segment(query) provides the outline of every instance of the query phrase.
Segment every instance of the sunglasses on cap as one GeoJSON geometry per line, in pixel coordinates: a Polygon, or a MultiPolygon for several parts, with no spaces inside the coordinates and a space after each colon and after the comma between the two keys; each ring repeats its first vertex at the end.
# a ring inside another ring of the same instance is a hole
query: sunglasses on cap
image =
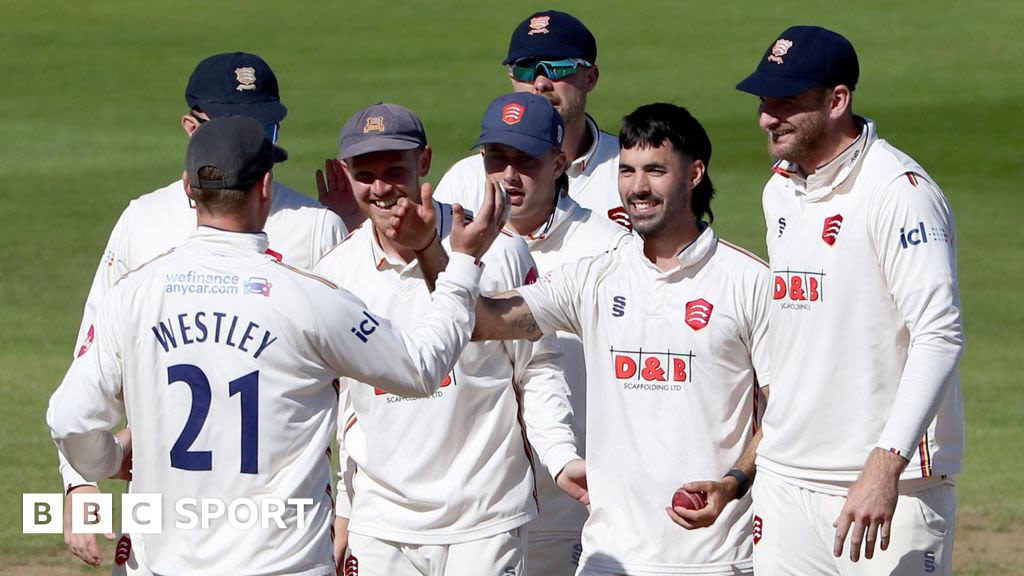
{"type": "Polygon", "coordinates": [[[581,59],[565,59],[556,61],[536,60],[529,60],[515,63],[509,69],[512,79],[523,82],[533,82],[538,75],[542,74],[550,80],[556,81],[576,73],[580,66],[591,67],[590,63],[581,59]]]}
{"type": "MultiPolygon", "coordinates": [[[[267,124],[263,125],[263,129],[273,144],[277,144],[280,127],[280,123],[276,123],[272,124],[267,124]]],[[[209,121],[209,119],[198,115],[193,111],[189,114],[197,120],[199,124],[203,124],[209,121]]]]}

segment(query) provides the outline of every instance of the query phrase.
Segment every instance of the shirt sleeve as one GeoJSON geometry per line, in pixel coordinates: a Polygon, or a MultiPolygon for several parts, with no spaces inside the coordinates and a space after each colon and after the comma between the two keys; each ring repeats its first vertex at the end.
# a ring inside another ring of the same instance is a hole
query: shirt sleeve
{"type": "Polygon", "coordinates": [[[539,327],[544,334],[551,334],[559,330],[581,336],[582,331],[579,305],[583,298],[581,294],[582,280],[587,274],[594,258],[584,258],[574,263],[567,264],[541,277],[536,283],[518,288],[517,291],[527,303],[539,327]]]}
{"type": "Polygon", "coordinates": [[[86,301],[74,350],[73,357],[77,357],[85,343],[99,304],[110,289],[122,276],[128,272],[127,257],[125,246],[130,227],[132,206],[130,204],[122,213],[111,232],[97,268],[86,301]]]}
{"type": "Polygon", "coordinates": [[[357,424],[355,413],[351,402],[349,389],[351,384],[347,379],[343,379],[339,393],[339,411],[337,436],[339,453],[339,466],[336,498],[335,503],[335,515],[344,518],[351,518],[353,478],[356,472],[356,465],[349,452],[346,439],[349,433],[357,424]]]}
{"type": "Polygon", "coordinates": [[[327,362],[340,375],[371,384],[391,393],[407,397],[426,397],[432,394],[452,368],[463,348],[469,342],[475,319],[474,305],[479,292],[479,284],[482,268],[468,255],[453,252],[445,271],[439,275],[430,311],[410,330],[403,331],[384,318],[372,314],[360,299],[343,289],[326,299],[317,299],[312,321],[317,323],[316,347],[327,362]]]}
{"type": "Polygon", "coordinates": [[[72,363],[61,384],[51,397],[47,413],[47,422],[58,448],[73,468],[86,480],[95,481],[110,477],[119,470],[123,455],[123,449],[110,432],[110,428],[122,421],[126,412],[121,398],[122,384],[122,358],[120,348],[116,304],[116,293],[110,293],[101,303],[93,323],[92,340],[72,363]]]}
{"type": "Polygon", "coordinates": [[[316,247],[316,252],[311,260],[313,264],[317,263],[323,256],[340,243],[347,235],[347,230],[345,225],[341,218],[336,213],[326,208],[320,210],[321,225],[318,229],[320,230],[319,241],[316,247]]]}
{"type": "MultiPolygon", "coordinates": [[[[569,398],[569,388],[565,379],[561,353],[555,334],[547,334],[537,341],[519,340],[504,342],[513,363],[513,379],[522,407],[522,413],[528,440],[553,479],[569,461],[579,458],[572,426],[573,413],[569,398]]],[[[524,242],[518,242],[507,254],[511,261],[502,269],[508,271],[502,289],[510,289],[537,280],[536,266],[524,242]]]]}
{"type": "MultiPolygon", "coordinates": [[[[93,323],[99,304],[110,289],[122,276],[128,272],[127,257],[124,247],[130,226],[132,208],[130,204],[121,214],[111,232],[95,272],[92,284],[88,293],[73,353],[73,359],[81,354],[91,342],[90,331],[94,330],[93,323]]],[[[58,451],[59,468],[65,492],[74,487],[95,484],[86,480],[69,462],[62,452],[58,451]]]]}
{"type": "Polygon", "coordinates": [[[895,304],[909,332],[908,356],[900,381],[894,404],[878,443],[880,448],[896,451],[908,459],[936,413],[943,397],[956,378],[956,368],[963,349],[962,314],[956,269],[954,220],[949,206],[941,191],[925,175],[907,172],[892,181],[868,210],[872,225],[871,232],[880,266],[895,304]]]}
{"type": "Polygon", "coordinates": [[[748,309],[749,314],[751,359],[757,379],[758,386],[763,387],[768,386],[771,380],[768,338],[769,314],[772,297],[772,282],[769,270],[766,266],[756,274],[753,284],[753,289],[749,295],[750,301],[748,309]]]}

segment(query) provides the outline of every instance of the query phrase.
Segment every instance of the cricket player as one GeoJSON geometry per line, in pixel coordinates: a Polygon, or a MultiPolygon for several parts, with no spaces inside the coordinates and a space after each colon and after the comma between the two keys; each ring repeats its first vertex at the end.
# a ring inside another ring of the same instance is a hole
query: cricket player
{"type": "MultiPolygon", "coordinates": [[[[632,238],[625,229],[581,206],[565,192],[569,182],[564,170],[568,164],[565,152],[558,146],[558,137],[564,131],[561,115],[544,97],[528,92],[519,92],[499,97],[491,102],[482,120],[478,144],[487,179],[498,181],[509,194],[510,217],[505,230],[524,239],[541,275],[564,265],[614,249],[632,238]],[[506,122],[514,112],[516,122],[506,122]]],[[[544,475],[538,475],[538,492],[540,499],[540,516],[529,524],[527,568],[529,574],[572,574],[581,552],[581,531],[587,516],[587,510],[544,475]]],[[[586,366],[582,342],[575,334],[559,331],[556,336],[561,352],[574,415],[573,426],[580,454],[584,452],[586,401],[586,366]]],[[[482,204],[486,181],[482,179],[454,192],[468,205],[482,204]]]]}
{"type": "MultiPolygon", "coordinates": [[[[770,282],[766,265],[747,252],[719,239],[708,223],[713,187],[707,170],[712,147],[702,126],[683,108],[665,103],[642,106],[625,118],[620,132],[619,191],[633,226],[634,240],[617,249],[576,261],[546,274],[536,283],[479,302],[474,339],[535,338],[560,331],[576,334],[583,341],[587,362],[587,456],[585,480],[575,479],[576,487],[585,489],[592,509],[583,529],[578,575],[661,574],[751,574],[750,498],[745,494],[754,470],[758,387],[767,395],[768,373],[766,343],[770,282]],[[708,504],[698,511],[668,507],[679,485],[689,491],[707,493],[708,504]]],[[[405,242],[422,242],[426,210],[401,210],[393,233],[405,242]]],[[[440,269],[444,254],[434,250],[419,256],[423,268],[440,269]]]]}
{"type": "Polygon", "coordinates": [[[503,203],[500,197],[480,211],[472,225],[457,221],[451,225],[452,262],[439,279],[430,302],[405,332],[368,310],[358,298],[326,280],[282,263],[266,253],[269,241],[262,229],[273,204],[272,165],[287,158],[253,118],[227,117],[212,120],[193,134],[185,158],[185,190],[196,203],[199,226],[186,243],[122,278],[103,299],[94,318],[94,338],[73,363],[51,400],[46,418],[59,449],[91,481],[112,475],[131,457],[133,470],[132,493],[161,493],[165,508],[160,533],[133,534],[132,548],[141,569],[156,574],[281,574],[334,575],[330,528],[334,510],[331,492],[330,450],[337,413],[337,378],[348,376],[372,383],[387,393],[430,398],[469,339],[481,271],[480,259],[496,235],[503,203]],[[188,517],[179,507],[185,498],[218,500],[230,512],[225,516],[211,515],[193,527],[180,526],[188,517]],[[108,431],[125,416],[131,428],[131,453],[108,431]],[[231,513],[238,501],[249,501],[245,514],[231,513]]]}
{"type": "MultiPolygon", "coordinates": [[[[402,399],[361,377],[348,386],[351,413],[342,427],[342,444],[355,468],[350,487],[339,486],[339,494],[351,494],[350,510],[337,510],[348,514],[347,573],[362,576],[524,574],[526,547],[523,526],[537,515],[534,474],[556,478],[569,466],[582,467],[571,427],[572,412],[555,339],[547,337],[536,342],[480,342],[467,346],[437,392],[430,399],[402,399]],[[530,444],[544,469],[533,470],[530,444]]],[[[440,218],[421,244],[405,248],[387,236],[387,225],[400,198],[422,201],[419,179],[429,172],[431,153],[421,121],[407,108],[381,102],[354,113],[341,130],[339,154],[356,200],[369,219],[316,265],[316,273],[345,286],[400,326],[411,326],[433,305],[431,291],[417,262],[416,255],[435,245],[451,250],[451,227],[464,218],[462,208],[430,203],[440,218]]],[[[523,241],[503,233],[482,260],[486,266],[480,290],[499,293],[535,280],[537,272],[523,241]]],[[[497,187],[491,186],[487,197],[494,197],[497,187]]]]}
{"type": "Polygon", "coordinates": [[[955,515],[955,475],[961,470],[964,437],[962,397],[956,368],[964,345],[956,269],[955,226],[949,204],[936,183],[918,163],[878,135],[875,123],[852,112],[852,101],[859,74],[859,61],[851,43],[838,33],[819,27],[794,25],[770,43],[756,70],[736,87],[759,98],[759,124],[766,134],[774,172],[763,193],[768,249],[774,281],[770,336],[774,381],[757,460],[758,480],[754,490],[755,571],[760,575],[805,574],[867,575],[951,574],[955,515]]]}
{"type": "MultiPolygon", "coordinates": [[[[120,277],[171,249],[184,243],[197,226],[194,202],[185,194],[183,181],[179,180],[163,188],[132,200],[122,213],[110,235],[87,298],[75,350],[76,354],[90,343],[92,337],[89,333],[98,304],[120,277]]],[[[185,91],[185,98],[190,110],[181,119],[181,125],[189,137],[203,123],[214,117],[226,115],[250,116],[260,122],[275,143],[288,109],[280,102],[277,78],[268,64],[256,54],[235,52],[214,55],[201,61],[192,73],[185,91]]],[[[310,198],[275,181],[276,191],[265,228],[271,243],[268,249],[289,264],[308,270],[325,253],[344,238],[346,230],[339,217],[310,198]]],[[[94,534],[71,534],[69,522],[65,522],[65,540],[72,552],[88,564],[97,565],[103,560],[94,534]]],[[[65,518],[69,519],[70,494],[74,491],[97,492],[95,484],[87,482],[61,459],[60,471],[68,498],[65,507],[65,518]]]]}
{"type": "MultiPolygon", "coordinates": [[[[585,111],[588,96],[596,87],[599,77],[596,39],[583,23],[567,13],[551,10],[537,13],[522,22],[513,32],[505,62],[515,92],[529,92],[546,97],[564,118],[563,148],[569,161],[565,171],[569,179],[569,195],[583,206],[627,228],[629,223],[617,193],[617,160],[619,147],[615,136],[602,131],[585,111]]],[[[486,178],[481,156],[475,154],[454,165],[438,184],[437,198],[443,202],[460,203],[470,209],[476,209],[481,191],[464,198],[466,191],[479,189],[486,178]]],[[[362,220],[362,213],[353,199],[341,166],[336,159],[327,159],[324,170],[316,174],[320,201],[342,216],[351,230],[362,220]]]]}

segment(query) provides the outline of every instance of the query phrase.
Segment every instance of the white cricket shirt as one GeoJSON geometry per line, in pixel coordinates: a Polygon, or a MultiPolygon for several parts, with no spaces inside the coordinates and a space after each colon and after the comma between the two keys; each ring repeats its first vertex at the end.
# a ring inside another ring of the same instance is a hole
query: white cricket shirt
{"type": "MultiPolygon", "coordinates": [[[[569,181],[568,193],[577,203],[629,230],[631,226],[626,212],[622,205],[618,190],[619,143],[617,137],[600,130],[592,119],[587,115],[585,124],[594,141],[585,154],[571,163],[566,170],[569,181]]],[[[450,204],[458,203],[471,210],[477,210],[483,200],[486,175],[481,154],[475,154],[461,160],[451,167],[438,184],[434,198],[450,204]]]]}
{"type": "MultiPolygon", "coordinates": [[[[75,349],[76,354],[86,340],[96,308],[106,293],[120,277],[173,248],[183,244],[196,228],[196,212],[185,192],[183,182],[179,180],[161,189],[132,200],[120,216],[110,236],[102,258],[97,268],[86,302],[75,349]]],[[[270,239],[270,249],[281,257],[283,262],[304,269],[310,269],[320,257],[343,239],[346,234],[344,224],[338,216],[312,199],[275,181],[273,187],[271,211],[264,229],[270,239]]],[[[65,487],[83,484],[84,480],[62,460],[61,469],[65,487]]]]}
{"type": "Polygon", "coordinates": [[[960,471],[963,445],[963,407],[956,366],[964,344],[956,269],[954,220],[945,196],[919,164],[877,136],[874,123],[863,118],[863,131],[857,140],[837,158],[806,179],[780,162],[764,190],[763,200],[774,289],[771,319],[773,379],[757,466],[814,489],[842,495],[859,474],[871,450],[877,446],[897,452],[911,460],[901,479],[931,478],[935,481],[960,471]]]}
{"type": "MultiPolygon", "coordinates": [[[[355,464],[349,530],[362,535],[409,544],[454,544],[488,537],[516,528],[536,516],[534,475],[524,429],[547,471],[537,474],[553,476],[577,456],[571,426],[572,414],[555,339],[549,337],[536,342],[473,342],[465,348],[454,369],[431,398],[409,400],[354,382],[348,388],[356,423],[343,435],[344,449],[355,464]]],[[[408,263],[389,257],[379,245],[372,224],[363,225],[319,262],[316,272],[352,290],[372,308],[402,327],[413,324],[431,305],[431,297],[418,262],[408,263]]],[[[536,279],[536,269],[522,240],[501,234],[482,259],[486,266],[480,290],[489,293],[506,291],[536,279]]],[[[437,204],[441,240],[447,249],[451,220],[451,206],[437,204]]]]}
{"type": "Polygon", "coordinates": [[[337,415],[338,394],[333,381],[340,376],[354,376],[393,392],[421,396],[431,395],[471,336],[480,271],[471,258],[455,253],[434,294],[433,306],[423,309],[418,323],[400,333],[388,320],[370,312],[358,298],[323,279],[280,263],[264,253],[268,246],[266,235],[233,233],[200,226],[183,246],[126,276],[111,289],[97,310],[92,341],[74,361],[50,403],[46,418],[55,440],[71,464],[93,481],[111,475],[121,462],[121,451],[108,430],[126,415],[133,439],[133,493],[157,493],[163,495],[163,533],[132,535],[133,544],[150,570],[160,574],[334,574],[330,528],[334,518],[329,451],[337,415]],[[227,518],[214,519],[208,528],[182,529],[174,524],[186,517],[176,511],[182,498],[217,498],[229,505],[237,499],[308,499],[305,529],[298,529],[297,506],[284,509],[284,528],[262,520],[250,529],[233,526],[227,518]]]}
{"type": "Polygon", "coordinates": [[[728,504],[712,528],[688,531],[673,523],[665,511],[675,491],[683,482],[720,479],[739,459],[753,434],[755,383],[769,384],[765,339],[770,290],[766,265],[752,255],[718,239],[709,225],[679,256],[679,267],[663,273],[644,256],[641,237],[616,250],[562,267],[531,286],[518,288],[545,334],[560,329],[582,337],[587,360],[587,475],[592,509],[583,531],[583,555],[579,564],[630,574],[688,574],[747,569],[751,566],[750,497],[728,504]]]}

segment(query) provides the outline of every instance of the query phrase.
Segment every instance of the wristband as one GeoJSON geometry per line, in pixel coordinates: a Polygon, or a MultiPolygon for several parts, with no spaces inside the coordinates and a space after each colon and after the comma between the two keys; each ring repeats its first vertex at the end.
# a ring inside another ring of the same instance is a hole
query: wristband
{"type": "Polygon", "coordinates": [[[722,477],[732,477],[737,480],[738,484],[736,499],[740,499],[744,497],[749,489],[750,481],[748,475],[741,470],[733,468],[722,477]]]}
{"type": "Polygon", "coordinates": [[[422,253],[426,251],[434,242],[439,237],[436,229],[434,234],[431,239],[423,248],[418,250],[414,250],[414,253],[422,253]]]}

